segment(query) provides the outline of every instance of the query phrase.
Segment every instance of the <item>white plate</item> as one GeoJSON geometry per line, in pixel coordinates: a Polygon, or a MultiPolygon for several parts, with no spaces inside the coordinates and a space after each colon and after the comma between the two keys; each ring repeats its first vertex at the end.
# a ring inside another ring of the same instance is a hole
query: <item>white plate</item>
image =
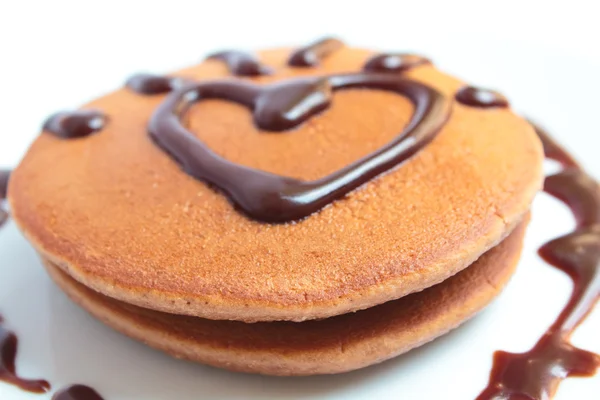
{"type": "MultiPolygon", "coordinates": [[[[72,6],[88,17],[80,17],[59,7],[59,2],[40,2],[31,16],[29,6],[17,1],[0,30],[2,59],[0,69],[3,79],[0,101],[2,105],[0,163],[7,166],[15,164],[35,135],[42,120],[52,111],[73,106],[121,84],[128,74],[142,70],[161,71],[196,61],[208,49],[237,45],[264,47],[274,42],[292,42],[317,36],[326,29],[365,45],[376,43],[391,49],[416,49],[431,56],[439,66],[478,84],[500,89],[510,98],[514,108],[542,122],[576,153],[590,172],[600,177],[600,125],[598,121],[600,53],[588,53],[586,42],[561,40],[572,31],[580,32],[575,21],[560,30],[560,36],[547,24],[544,33],[526,29],[524,22],[498,32],[499,20],[491,19],[489,29],[480,21],[471,21],[481,33],[468,32],[470,16],[458,21],[459,14],[435,20],[440,30],[417,34],[418,25],[427,30],[426,24],[400,18],[402,7],[379,16],[367,17],[372,23],[357,33],[356,20],[365,10],[353,9],[334,19],[334,6],[321,6],[319,13],[331,13],[331,20],[300,9],[286,32],[286,19],[263,13],[254,19],[245,19],[245,11],[237,10],[229,22],[233,29],[225,29],[217,20],[230,16],[231,4],[213,5],[209,14],[217,16],[211,21],[205,8],[174,4],[138,9],[128,4],[117,8],[99,2],[96,6],[72,6]]],[[[344,375],[303,378],[275,378],[236,374],[172,359],[108,329],[69,301],[47,278],[36,255],[11,222],[0,233],[0,312],[20,337],[17,365],[21,376],[48,379],[55,389],[74,382],[95,386],[107,400],[154,399],[270,399],[295,398],[342,399],[473,399],[487,383],[493,352],[499,349],[516,352],[528,350],[560,311],[570,293],[570,282],[563,274],[541,262],[535,252],[541,243],[570,229],[572,222],[566,209],[543,194],[536,201],[520,267],[506,290],[487,310],[452,333],[428,345],[380,365],[344,375]]],[[[557,399],[590,399],[600,394],[600,377],[567,380],[561,385],[557,399]]],[[[600,311],[593,312],[572,338],[575,345],[600,353],[600,311]]],[[[0,383],[0,400],[50,399],[50,395],[32,395],[0,383]]],[[[413,13],[425,12],[433,2],[423,4],[413,13]]]]}

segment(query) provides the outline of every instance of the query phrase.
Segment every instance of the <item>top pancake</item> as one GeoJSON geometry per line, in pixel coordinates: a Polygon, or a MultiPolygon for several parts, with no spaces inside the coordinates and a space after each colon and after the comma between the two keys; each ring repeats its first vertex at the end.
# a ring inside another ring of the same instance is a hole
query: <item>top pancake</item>
{"type": "MultiPolygon", "coordinates": [[[[99,109],[109,116],[109,124],[100,132],[85,138],[65,140],[42,132],[10,179],[9,198],[14,218],[38,250],[78,281],[106,295],[136,305],[166,312],[199,316],[211,319],[258,320],[301,320],[326,317],[365,308],[427,288],[462,270],[510,233],[523,216],[542,182],[542,146],[530,125],[507,108],[478,109],[455,103],[451,117],[434,141],[401,166],[381,176],[304,220],[282,224],[268,224],[252,220],[235,209],[223,194],[184,173],[176,162],[152,142],[147,132],[148,120],[165,95],[143,96],[124,88],[94,101],[84,107],[99,109]]],[[[217,100],[204,101],[192,107],[184,118],[188,127],[215,152],[236,163],[295,178],[310,180],[325,176],[374,151],[391,141],[410,120],[413,108],[407,98],[388,92],[355,88],[335,93],[331,107],[292,131],[280,134],[260,132],[253,125],[250,112],[238,104],[217,100]]],[[[260,52],[260,59],[276,71],[274,75],[252,78],[263,83],[295,76],[359,71],[373,52],[345,47],[325,58],[317,68],[292,68],[285,65],[291,50],[279,49],[260,52]]],[[[403,74],[426,83],[450,97],[465,84],[425,64],[403,74]]],[[[174,75],[203,80],[230,75],[224,63],[211,59],[174,75]]]]}

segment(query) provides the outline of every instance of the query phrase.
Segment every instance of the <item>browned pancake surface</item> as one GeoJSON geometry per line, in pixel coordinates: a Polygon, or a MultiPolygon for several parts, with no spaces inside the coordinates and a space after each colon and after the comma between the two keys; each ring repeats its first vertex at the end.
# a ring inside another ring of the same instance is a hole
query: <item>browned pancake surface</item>
{"type": "MultiPolygon", "coordinates": [[[[531,127],[509,109],[478,109],[455,104],[452,117],[435,141],[401,167],[371,182],[305,220],[290,224],[271,225],[253,221],[234,209],[225,196],[185,174],[173,160],[149,140],[145,125],[164,96],[141,96],[124,88],[87,105],[104,111],[111,120],[102,132],[79,140],[64,140],[42,133],[12,176],[9,193],[13,214],[20,227],[41,253],[77,280],[106,295],[147,308],[214,319],[263,320],[300,320],[325,317],[368,307],[426,288],[455,274],[504,238],[522,218],[541,182],[542,148],[531,127]]],[[[401,96],[370,90],[347,90],[334,95],[332,107],[293,131],[281,135],[258,132],[247,109],[224,101],[207,101],[193,107],[186,120],[192,130],[215,151],[231,161],[298,178],[309,179],[319,178],[381,147],[400,132],[412,115],[412,105],[401,96]]],[[[278,73],[258,80],[267,81],[302,74],[318,74],[359,71],[371,52],[346,47],[327,58],[319,68],[298,69],[284,66],[289,50],[265,51],[259,56],[278,73]]],[[[463,83],[427,65],[406,73],[412,78],[426,82],[451,97],[463,83]]],[[[217,61],[208,61],[180,72],[184,76],[202,79],[228,75],[225,66],[217,61]]]]}
{"type": "Polygon", "coordinates": [[[50,262],[46,261],[48,271],[57,284],[76,302],[96,317],[120,331],[151,346],[165,351],[173,355],[232,370],[277,375],[306,375],[345,372],[385,360],[429,341],[455,327],[481,309],[499,293],[513,272],[518,260],[526,223],[521,223],[509,237],[485,254],[471,266],[442,283],[418,293],[365,310],[317,321],[296,322],[262,322],[251,324],[234,321],[217,321],[193,317],[173,315],[136,307],[99,294],[76,282],[50,262]]]}

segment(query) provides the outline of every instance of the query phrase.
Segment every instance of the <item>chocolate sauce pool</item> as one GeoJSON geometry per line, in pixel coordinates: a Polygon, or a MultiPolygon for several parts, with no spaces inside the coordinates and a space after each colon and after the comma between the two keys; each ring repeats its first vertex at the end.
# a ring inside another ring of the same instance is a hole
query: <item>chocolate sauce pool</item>
{"type": "Polygon", "coordinates": [[[546,178],[543,190],[566,204],[570,209],[576,221],[576,228],[571,232],[545,243],[539,250],[539,254],[546,262],[567,274],[573,282],[572,294],[568,302],[556,320],[543,335],[532,349],[524,353],[496,352],[488,385],[476,400],[535,399],[551,399],[556,392],[561,381],[570,376],[592,376],[600,366],[600,356],[596,354],[574,347],[568,340],[576,328],[594,307],[600,295],[600,188],[597,182],[584,171],[567,152],[563,149],[541,128],[536,127],[536,131],[542,140],[546,157],[560,163],[564,170],[546,178]]]}

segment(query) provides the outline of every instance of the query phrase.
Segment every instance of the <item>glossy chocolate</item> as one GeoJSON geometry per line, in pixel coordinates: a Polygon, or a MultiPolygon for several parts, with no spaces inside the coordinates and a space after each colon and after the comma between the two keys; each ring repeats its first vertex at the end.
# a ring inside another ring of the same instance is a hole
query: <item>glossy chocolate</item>
{"type": "Polygon", "coordinates": [[[53,395],[52,400],[104,400],[95,390],[90,387],[83,385],[78,384],[67,387],[58,391],[53,395]]]}
{"type": "MultiPolygon", "coordinates": [[[[149,128],[151,135],[160,146],[177,160],[190,175],[213,184],[225,192],[235,204],[253,218],[269,222],[283,222],[307,216],[371,179],[404,161],[430,141],[441,128],[450,114],[451,102],[432,88],[420,83],[389,75],[364,73],[295,79],[259,87],[249,82],[219,81],[186,84],[183,88],[172,78],[137,74],[126,83],[130,89],[143,94],[159,94],[173,91],[152,117],[149,128]],[[218,156],[181,125],[180,118],[194,102],[215,98],[237,102],[252,110],[256,125],[265,131],[282,132],[293,128],[326,109],[331,104],[333,92],[348,88],[364,88],[391,91],[408,97],[415,105],[414,115],[407,127],[395,140],[381,149],[329,176],[312,182],[306,182],[276,175],[234,164],[218,156]]],[[[556,320],[530,351],[518,354],[501,351],[496,353],[488,387],[479,395],[478,400],[523,399],[549,399],[554,395],[561,381],[570,376],[591,376],[600,366],[600,356],[570,345],[569,338],[578,325],[594,307],[600,295],[600,190],[597,182],[583,171],[574,159],[541,129],[537,128],[547,158],[559,161],[564,171],[546,178],[544,190],[567,205],[575,217],[576,227],[572,232],[544,244],[538,252],[545,261],[566,273],[575,284],[569,301],[556,320]]],[[[60,113],[49,119],[44,126],[45,130],[63,138],[82,137],[101,130],[107,118],[98,111],[81,110],[70,113],[60,113]]],[[[0,379],[32,392],[46,392],[50,386],[47,381],[22,379],[14,373],[18,338],[2,326],[0,317],[0,379]]],[[[399,73],[430,61],[419,56],[400,54],[381,54],[370,59],[363,68],[367,73],[399,73]]],[[[326,56],[344,45],[338,40],[326,39],[292,53],[288,65],[299,67],[315,66],[326,56]]],[[[465,105],[482,108],[507,107],[509,102],[499,93],[473,87],[465,87],[456,93],[455,99],[465,105]]],[[[241,52],[224,52],[210,56],[226,63],[233,74],[243,76],[254,76],[267,73],[254,57],[241,52]]],[[[81,385],[74,385],[56,392],[54,400],[102,400],[101,396],[91,388],[81,385]]],[[[0,200],[4,199],[10,171],[0,171],[0,200]]]]}
{"type": "Polygon", "coordinates": [[[237,76],[243,76],[248,77],[264,75],[268,75],[272,73],[272,69],[271,68],[260,63],[260,61],[252,54],[240,51],[224,51],[212,54],[207,57],[207,59],[213,59],[221,61],[225,63],[231,73],[237,76]]]}
{"type": "Polygon", "coordinates": [[[325,58],[334,52],[340,49],[344,46],[343,42],[334,38],[324,38],[305,47],[299,49],[292,53],[288,60],[288,65],[295,67],[315,67],[325,58]]]}
{"type": "Polygon", "coordinates": [[[4,200],[6,199],[8,183],[11,171],[7,170],[0,170],[0,227],[5,223],[8,217],[8,213],[6,211],[4,207],[4,200]]]}
{"type": "MultiPolygon", "coordinates": [[[[19,377],[16,373],[16,369],[15,364],[18,347],[18,339],[14,333],[6,329],[3,325],[4,319],[0,315],[0,380],[19,387],[24,390],[36,393],[43,393],[49,390],[50,386],[48,382],[44,380],[32,380],[19,377]]],[[[2,206],[6,197],[8,182],[10,175],[10,171],[6,170],[0,170],[0,206],[2,206]]],[[[5,210],[0,207],[0,226],[4,223],[8,215],[5,210]]]]}
{"type": "Polygon", "coordinates": [[[471,86],[465,86],[456,93],[455,98],[459,103],[472,107],[485,108],[504,108],[509,106],[508,100],[501,94],[495,91],[471,86]]]}
{"type": "Polygon", "coordinates": [[[8,383],[30,392],[37,393],[46,393],[50,388],[50,384],[44,380],[33,380],[23,378],[17,375],[15,364],[18,347],[18,340],[15,334],[3,327],[3,318],[0,315],[0,381],[8,383]]]}
{"type": "Polygon", "coordinates": [[[183,85],[183,79],[171,77],[149,74],[136,74],[129,78],[126,83],[126,87],[135,92],[141,94],[150,95],[167,93],[183,85]]]}
{"type": "Polygon", "coordinates": [[[196,178],[206,181],[220,189],[242,210],[251,218],[267,222],[285,222],[300,219],[308,216],[372,179],[405,161],[434,138],[450,115],[452,101],[428,85],[391,75],[358,73],[294,79],[267,85],[258,85],[244,81],[211,81],[189,85],[169,95],[150,119],[149,131],[155,142],[180,163],[185,171],[196,178]],[[244,105],[253,111],[255,123],[260,129],[277,132],[295,127],[326,108],[331,102],[331,93],[349,88],[363,88],[390,91],[408,97],[416,107],[411,122],[393,141],[382,148],[328,176],[314,181],[303,181],[273,174],[232,163],[213,152],[201,141],[181,124],[182,114],[195,102],[207,99],[224,99],[244,105]]]}
{"type": "Polygon", "coordinates": [[[84,137],[101,130],[107,121],[106,117],[102,112],[95,110],[79,110],[70,112],[60,112],[47,119],[43,126],[43,130],[61,138],[67,139],[71,139],[84,137]]]}
{"type": "Polygon", "coordinates": [[[401,73],[422,65],[431,64],[430,60],[424,57],[418,55],[405,53],[391,53],[387,54],[380,54],[372,57],[364,65],[363,70],[367,72],[382,73],[401,73]]]}
{"type": "Polygon", "coordinates": [[[570,209],[576,221],[576,228],[570,233],[545,243],[539,250],[540,256],[548,263],[566,273],[573,282],[573,289],[569,301],[556,320],[539,340],[533,348],[524,353],[511,353],[499,351],[494,354],[494,363],[487,388],[479,395],[478,400],[522,399],[549,399],[554,396],[561,381],[570,376],[592,376],[600,366],[600,356],[596,354],[574,347],[569,341],[570,336],[595,305],[600,295],[600,185],[580,168],[572,157],[543,131],[538,126],[537,131],[542,140],[547,157],[559,162],[563,167],[563,171],[546,178],[543,190],[565,203],[570,209]]]}

